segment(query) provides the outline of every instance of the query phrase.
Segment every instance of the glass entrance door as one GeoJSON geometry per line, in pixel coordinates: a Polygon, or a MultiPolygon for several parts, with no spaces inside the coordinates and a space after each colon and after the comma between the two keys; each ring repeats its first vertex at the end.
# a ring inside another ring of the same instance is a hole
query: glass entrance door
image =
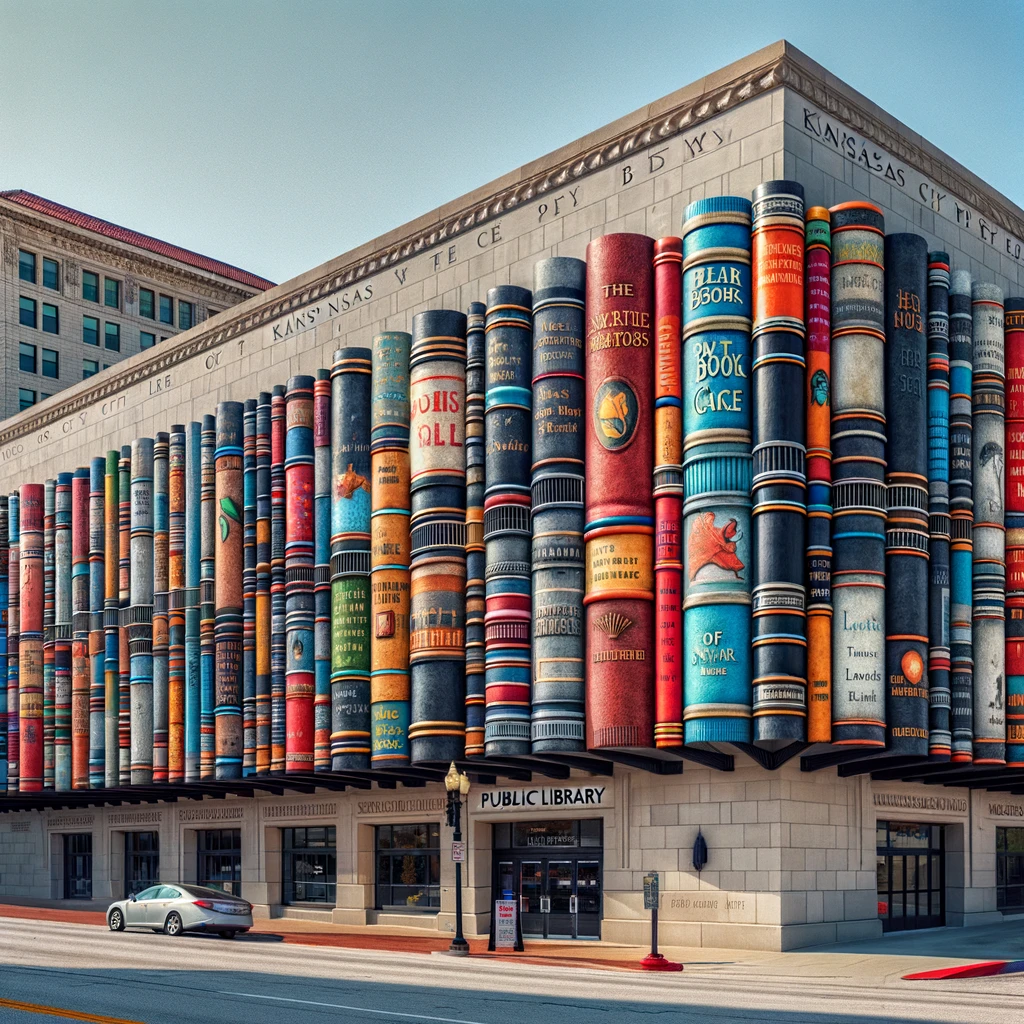
{"type": "Polygon", "coordinates": [[[877,885],[878,913],[885,932],[944,926],[944,826],[882,820],[877,823],[877,885]]]}
{"type": "Polygon", "coordinates": [[[574,861],[548,860],[546,864],[546,878],[549,907],[546,922],[546,935],[550,938],[576,938],[575,927],[576,896],[574,882],[574,861]]]}
{"type": "Polygon", "coordinates": [[[496,863],[494,899],[517,899],[524,937],[562,939],[599,938],[601,913],[601,861],[552,858],[527,859],[500,857],[496,863]]]}

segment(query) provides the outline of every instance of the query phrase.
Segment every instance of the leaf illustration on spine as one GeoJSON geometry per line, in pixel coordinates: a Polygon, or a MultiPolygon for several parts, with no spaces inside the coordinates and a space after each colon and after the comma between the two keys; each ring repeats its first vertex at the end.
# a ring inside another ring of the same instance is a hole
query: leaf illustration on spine
{"type": "Polygon", "coordinates": [[[236,505],[231,497],[224,497],[220,499],[220,506],[223,512],[232,519],[241,524],[242,520],[236,505]]]}
{"type": "Polygon", "coordinates": [[[222,543],[227,540],[229,533],[229,522],[222,514],[218,519],[220,526],[222,543]]]}

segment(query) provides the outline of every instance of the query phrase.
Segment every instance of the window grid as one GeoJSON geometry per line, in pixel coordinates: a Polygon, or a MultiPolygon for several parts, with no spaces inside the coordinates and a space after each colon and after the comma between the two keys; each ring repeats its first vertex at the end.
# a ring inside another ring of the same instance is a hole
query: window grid
{"type": "Polygon", "coordinates": [[[437,911],[440,907],[440,823],[427,823],[377,826],[375,830],[376,896],[375,904],[377,909],[392,909],[437,911]]]}
{"type": "Polygon", "coordinates": [[[115,323],[105,322],[105,338],[104,340],[105,348],[112,351],[120,351],[120,325],[115,323]]]}
{"type": "Polygon", "coordinates": [[[149,319],[155,319],[155,295],[154,291],[150,289],[140,288],[139,293],[139,316],[149,319]]]}
{"type": "Polygon", "coordinates": [[[99,346],[99,321],[96,317],[83,316],[83,342],[88,345],[95,346],[99,346]]]}
{"type": "Polygon", "coordinates": [[[292,828],[283,829],[283,886],[285,903],[314,903],[334,905],[336,901],[336,826],[320,826],[318,827],[292,828]]]}
{"type": "Polygon", "coordinates": [[[19,323],[23,326],[29,327],[33,329],[37,327],[37,304],[35,300],[25,296],[19,296],[19,323]]]}
{"type": "Polygon", "coordinates": [[[169,296],[161,294],[159,297],[159,322],[173,326],[174,322],[173,309],[173,298],[169,296]]]}
{"type": "Polygon", "coordinates": [[[153,333],[142,331],[140,334],[140,349],[143,350],[153,347],[156,342],[156,337],[153,333]]]}
{"type": "Polygon", "coordinates": [[[19,345],[19,367],[21,371],[35,374],[37,371],[37,351],[36,346],[22,341],[19,345]]]}
{"type": "Polygon", "coordinates": [[[99,365],[98,361],[90,359],[83,359],[83,380],[88,378],[98,373],[99,371],[99,365]]]}
{"type": "Polygon", "coordinates": [[[178,302],[178,325],[180,330],[188,330],[193,326],[194,320],[194,307],[193,303],[180,300],[178,302]]]}
{"type": "Polygon", "coordinates": [[[82,275],[82,298],[87,301],[99,302],[99,278],[98,274],[83,270],[82,275]]]}
{"type": "Polygon", "coordinates": [[[59,353],[54,350],[49,350],[44,348],[42,351],[42,372],[43,376],[55,379],[59,379],[59,353]]]}
{"type": "Polygon", "coordinates": [[[33,389],[19,388],[19,411],[23,411],[36,403],[36,393],[33,389]]]}
{"type": "Polygon", "coordinates": [[[34,284],[36,283],[36,254],[23,250],[19,250],[19,279],[34,284]]]}
{"type": "Polygon", "coordinates": [[[120,281],[109,278],[104,278],[104,305],[116,309],[120,309],[120,281]]]}
{"type": "Polygon", "coordinates": [[[59,274],[59,265],[58,261],[44,257],[43,262],[43,272],[42,279],[43,287],[51,290],[60,291],[59,274]]]}
{"type": "Polygon", "coordinates": [[[59,314],[57,305],[47,303],[42,303],[42,329],[44,333],[59,334],[59,314]]]}

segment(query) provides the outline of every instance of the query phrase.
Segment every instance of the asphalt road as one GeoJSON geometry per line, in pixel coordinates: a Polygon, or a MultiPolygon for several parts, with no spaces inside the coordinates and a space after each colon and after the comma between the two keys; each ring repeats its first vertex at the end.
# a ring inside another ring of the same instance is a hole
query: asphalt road
{"type": "Polygon", "coordinates": [[[267,936],[225,941],[206,936],[169,937],[142,933],[111,933],[98,927],[0,918],[0,1023],[18,1024],[73,1019],[110,1024],[127,1021],[149,1024],[235,1024],[316,1024],[321,1021],[396,1024],[668,1024],[753,1024],[871,1024],[888,1021],[1024,1024],[1024,976],[938,982],[905,982],[885,971],[882,957],[840,977],[829,977],[829,968],[791,976],[776,964],[770,972],[754,963],[690,963],[683,974],[655,975],[577,967],[552,967],[481,960],[283,944],[267,936]],[[46,1007],[73,1011],[74,1015],[47,1015],[46,1007]]]}

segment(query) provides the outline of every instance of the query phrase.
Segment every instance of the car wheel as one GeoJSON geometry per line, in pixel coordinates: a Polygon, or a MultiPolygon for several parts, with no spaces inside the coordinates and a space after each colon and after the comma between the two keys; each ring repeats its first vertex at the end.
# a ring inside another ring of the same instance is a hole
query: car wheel
{"type": "Polygon", "coordinates": [[[221,937],[225,939],[234,939],[237,933],[234,931],[225,931],[220,933],[221,937]]]}
{"type": "Polygon", "coordinates": [[[180,915],[176,912],[171,912],[166,918],[163,929],[164,933],[170,936],[177,936],[182,934],[183,930],[183,924],[180,915]]]}
{"type": "Polygon", "coordinates": [[[110,914],[108,918],[108,925],[110,930],[116,932],[123,931],[125,927],[124,918],[120,909],[115,908],[110,914]]]}

